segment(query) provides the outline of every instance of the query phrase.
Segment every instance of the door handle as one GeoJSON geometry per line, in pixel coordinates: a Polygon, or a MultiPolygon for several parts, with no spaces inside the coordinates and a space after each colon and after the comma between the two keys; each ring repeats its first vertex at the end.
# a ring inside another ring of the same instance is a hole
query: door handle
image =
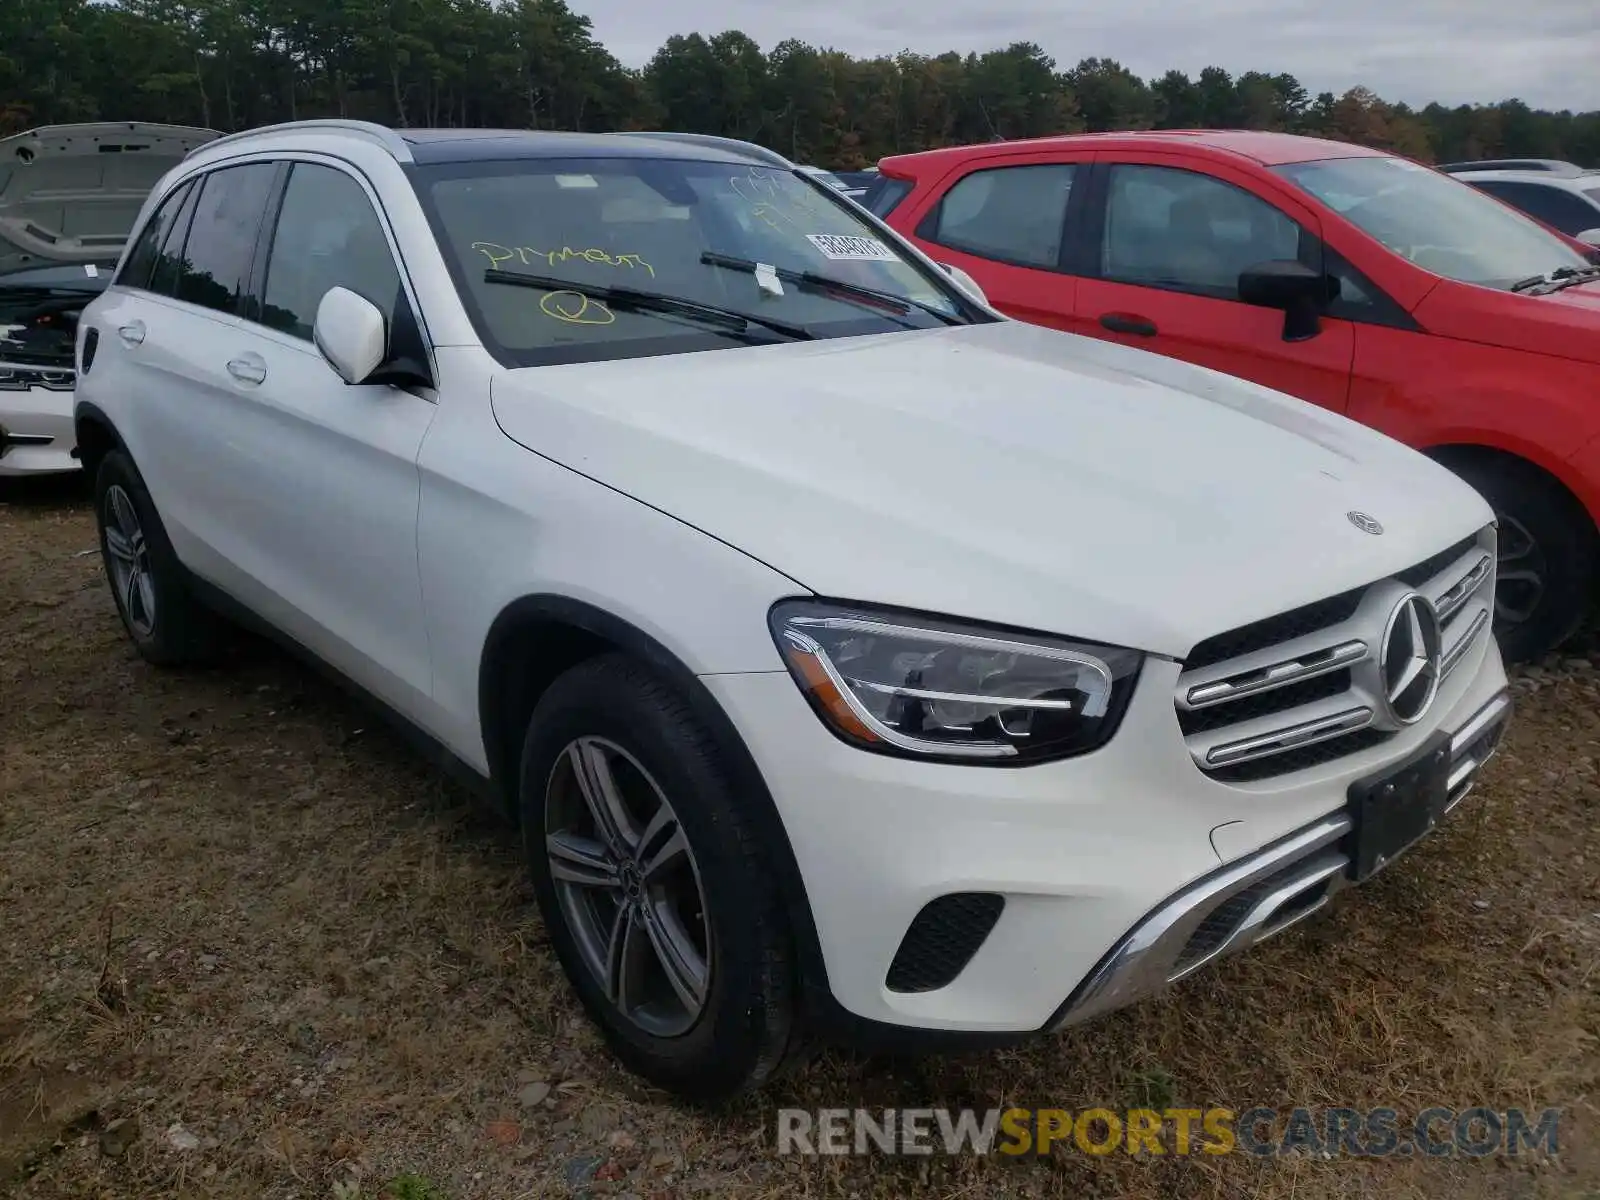
{"type": "Polygon", "coordinates": [[[1139,336],[1155,336],[1158,332],[1157,326],[1146,318],[1131,314],[1107,313],[1099,317],[1099,323],[1107,330],[1139,336]]]}
{"type": "Polygon", "coordinates": [[[227,364],[228,373],[235,379],[246,384],[260,384],[265,380],[267,373],[266,365],[258,356],[251,354],[230,360],[227,364]]]}
{"type": "Polygon", "coordinates": [[[119,327],[117,331],[119,337],[124,344],[130,347],[139,346],[146,338],[146,328],[143,322],[139,320],[134,320],[119,327]]]}

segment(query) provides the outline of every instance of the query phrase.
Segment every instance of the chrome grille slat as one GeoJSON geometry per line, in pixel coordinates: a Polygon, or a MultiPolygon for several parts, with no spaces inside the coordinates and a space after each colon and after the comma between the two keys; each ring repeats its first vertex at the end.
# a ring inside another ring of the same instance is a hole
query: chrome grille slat
{"type": "Polygon", "coordinates": [[[1266,652],[1257,652],[1247,658],[1279,659],[1263,667],[1245,666],[1230,676],[1190,687],[1183,700],[1188,708],[1198,710],[1315,677],[1351,665],[1367,657],[1371,651],[1365,642],[1357,639],[1326,647],[1324,638],[1303,638],[1296,640],[1318,645],[1317,649],[1298,653],[1291,647],[1282,647],[1266,652]],[[1286,651],[1289,657],[1280,657],[1286,651]]]}
{"type": "Polygon", "coordinates": [[[1447,679],[1463,659],[1465,655],[1488,624],[1490,619],[1489,609],[1485,606],[1478,609],[1471,618],[1466,631],[1454,637],[1453,641],[1447,638],[1441,666],[1441,674],[1447,679]]]}
{"type": "Polygon", "coordinates": [[[1372,722],[1374,714],[1370,707],[1345,708],[1286,728],[1282,727],[1281,716],[1256,719],[1251,725],[1264,728],[1261,732],[1239,739],[1223,742],[1206,751],[1204,758],[1207,764],[1217,767],[1236,765],[1325,741],[1364,728],[1372,722]]]}
{"type": "Polygon", "coordinates": [[[0,391],[26,391],[36,388],[54,391],[72,391],[75,387],[75,370],[71,367],[60,368],[40,365],[0,362],[0,391]]]}
{"type": "Polygon", "coordinates": [[[1441,622],[1447,624],[1478,588],[1494,571],[1494,558],[1483,552],[1464,577],[1459,575],[1452,584],[1453,570],[1448,570],[1430,582],[1424,593],[1433,597],[1441,622]],[[1444,588],[1442,592],[1436,590],[1442,579],[1444,588]]]}
{"type": "Polygon", "coordinates": [[[1399,599],[1414,591],[1424,597],[1438,615],[1438,675],[1441,680],[1457,669],[1486,638],[1491,623],[1495,562],[1495,529],[1492,525],[1409,568],[1360,589],[1209,637],[1197,648],[1193,664],[1180,675],[1174,701],[1186,744],[1198,767],[1224,781],[1259,780],[1316,765],[1386,740],[1401,728],[1386,696],[1378,660],[1388,621],[1399,599]],[[1319,746],[1311,759],[1297,751],[1319,746]],[[1223,657],[1229,647],[1243,652],[1223,657]],[[1248,776],[1236,770],[1248,762],[1248,776]]]}

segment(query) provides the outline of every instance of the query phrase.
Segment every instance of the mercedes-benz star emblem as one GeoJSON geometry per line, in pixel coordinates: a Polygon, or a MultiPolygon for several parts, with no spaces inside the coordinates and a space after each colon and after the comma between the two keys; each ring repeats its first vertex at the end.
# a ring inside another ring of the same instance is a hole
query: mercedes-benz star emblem
{"type": "Polygon", "coordinates": [[[1392,719],[1402,725],[1413,725],[1427,713],[1435,697],[1441,678],[1442,635],[1437,612],[1426,598],[1416,593],[1409,593],[1400,600],[1390,614],[1385,630],[1378,663],[1385,704],[1392,719]]]}
{"type": "Polygon", "coordinates": [[[1372,535],[1381,535],[1384,531],[1382,524],[1368,514],[1360,511],[1349,511],[1346,515],[1348,520],[1359,530],[1372,535]]]}

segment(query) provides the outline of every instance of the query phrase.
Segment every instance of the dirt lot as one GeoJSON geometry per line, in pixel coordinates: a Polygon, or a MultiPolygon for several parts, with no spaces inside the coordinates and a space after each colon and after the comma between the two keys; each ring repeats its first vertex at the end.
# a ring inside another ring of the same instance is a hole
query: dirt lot
{"type": "Polygon", "coordinates": [[[53,485],[0,491],[0,1192],[36,1199],[159,1195],[424,1200],[589,1195],[1084,1197],[1342,1196],[1591,1197],[1600,1195],[1600,776],[1600,638],[1519,677],[1516,730],[1482,786],[1442,832],[1381,878],[1286,936],[1129,1012],[1025,1049],[919,1063],[830,1055],[775,1091],[714,1120],[675,1108],[616,1069],[582,1018],[548,952],[509,830],[416,761],[363,711],[270,649],[248,643],[227,671],[171,676],[144,667],[125,642],[101,574],[89,512],[76,488],[53,485]],[[805,1159],[773,1152],[778,1105],[1012,1105],[1316,1105],[1564,1108],[1558,1156],[1384,1159],[1098,1158],[1064,1150],[1047,1158],[805,1159]]]}

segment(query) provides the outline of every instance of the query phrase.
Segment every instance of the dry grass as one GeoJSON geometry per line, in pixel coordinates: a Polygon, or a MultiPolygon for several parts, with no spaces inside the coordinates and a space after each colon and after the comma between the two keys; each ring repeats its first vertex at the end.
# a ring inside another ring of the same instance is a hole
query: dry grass
{"type": "Polygon", "coordinates": [[[417,762],[365,713],[268,649],[251,646],[227,672],[169,676],[144,667],[125,644],[99,570],[89,513],[75,490],[55,485],[0,493],[0,1109],[0,1188],[31,1199],[170,1195],[278,1198],[436,1200],[560,1195],[857,1197],[1595,1197],[1600,1179],[1600,673],[1580,667],[1522,680],[1516,730],[1486,782],[1445,830],[1383,877],[1286,937],[1150,1002],[1067,1036],[972,1058],[903,1062],[830,1055],[777,1090],[715,1120],[674,1107],[617,1069],[583,1019],[548,953],[509,831],[417,762]],[[1118,1159],[802,1159],[774,1154],[774,1108],[791,1105],[1128,1105],[1154,1088],[1162,1101],[1243,1108],[1260,1105],[1564,1107],[1559,1158],[1382,1160],[1118,1159]],[[525,1108],[518,1090],[542,1080],[549,1099],[525,1108]]]}

